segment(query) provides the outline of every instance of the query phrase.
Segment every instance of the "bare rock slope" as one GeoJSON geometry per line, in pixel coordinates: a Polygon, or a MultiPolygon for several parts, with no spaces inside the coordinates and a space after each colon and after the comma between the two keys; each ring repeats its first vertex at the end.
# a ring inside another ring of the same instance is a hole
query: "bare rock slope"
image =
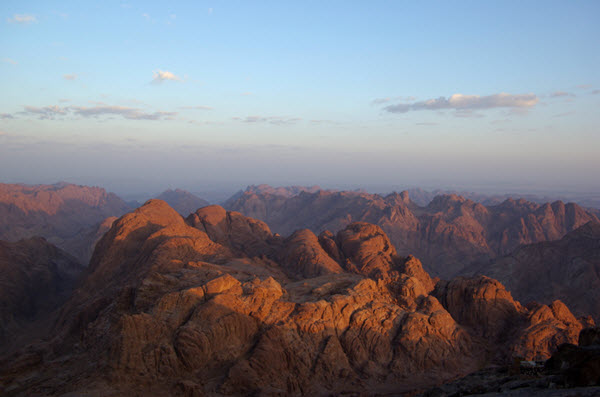
{"type": "Polygon", "coordinates": [[[317,236],[303,229],[286,238],[273,234],[265,223],[216,206],[204,207],[185,219],[163,201],[153,200],[119,219],[97,245],[83,281],[59,314],[51,338],[5,359],[0,364],[0,391],[7,395],[58,395],[85,392],[89,395],[321,395],[351,393],[391,395],[435,384],[469,373],[488,363],[510,361],[513,353],[531,359],[548,357],[562,341],[575,343],[582,325],[560,301],[548,306],[522,307],[497,281],[486,278],[460,279],[444,282],[430,278],[416,258],[400,256],[381,227],[366,223],[352,223],[335,235],[327,232],[317,236]]]}

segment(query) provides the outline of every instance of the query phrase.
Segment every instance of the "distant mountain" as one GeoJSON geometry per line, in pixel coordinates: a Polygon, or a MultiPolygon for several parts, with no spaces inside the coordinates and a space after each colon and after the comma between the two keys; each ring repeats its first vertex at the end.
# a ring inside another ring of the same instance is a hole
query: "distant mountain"
{"type": "Polygon", "coordinates": [[[499,280],[511,291],[516,298],[523,302],[535,301],[548,302],[559,299],[567,304],[576,315],[592,314],[596,321],[600,321],[600,223],[590,222],[563,236],[560,240],[544,242],[521,246],[510,254],[478,268],[474,273],[482,273],[499,280]]]}
{"type": "Polygon", "coordinates": [[[36,185],[0,184],[0,239],[10,241],[37,236],[43,237],[53,244],[68,251],[83,263],[87,263],[91,254],[98,230],[106,218],[122,215],[132,209],[121,199],[113,193],[108,193],[103,188],[75,185],[62,182],[52,185],[36,185]]]}
{"type": "Polygon", "coordinates": [[[180,189],[176,189],[174,190],[168,189],[156,197],[158,199],[163,200],[169,204],[174,209],[183,216],[186,216],[194,212],[198,209],[209,205],[209,203],[201,198],[187,191],[180,189]]]}
{"type": "Polygon", "coordinates": [[[266,184],[262,184],[258,185],[250,185],[244,190],[240,190],[222,204],[226,207],[230,206],[246,194],[252,194],[272,196],[276,196],[285,198],[289,198],[297,195],[302,192],[306,192],[313,193],[322,190],[318,185],[310,186],[311,187],[303,186],[273,187],[266,184]]]}
{"type": "Polygon", "coordinates": [[[298,230],[286,238],[273,234],[265,223],[216,206],[203,207],[185,219],[163,201],[153,200],[117,220],[100,241],[77,289],[63,306],[46,341],[32,344],[0,362],[0,391],[16,396],[43,395],[382,395],[397,395],[459,377],[489,364],[506,365],[519,356],[529,360],[548,358],[563,342],[575,343],[587,320],[575,318],[562,302],[524,307],[497,281],[487,277],[459,278],[448,281],[433,280],[415,257],[401,257],[381,227],[363,222],[350,223],[336,234],[326,233],[317,236],[308,230],[298,230]]]}
{"type": "MultiPolygon", "coordinates": [[[[17,345],[23,334],[35,334],[35,329],[31,330],[29,326],[36,320],[44,320],[69,297],[75,283],[83,268],[74,258],[40,237],[12,242],[0,241],[0,351],[9,350],[17,345]]],[[[47,328],[42,328],[38,336],[47,336],[47,328]]],[[[50,323],[44,326],[49,327],[50,323]]]]}
{"type": "Polygon", "coordinates": [[[508,199],[498,205],[486,206],[456,195],[440,195],[433,198],[427,206],[419,206],[410,199],[408,192],[395,193],[385,196],[361,192],[333,191],[302,192],[293,196],[276,194],[271,190],[265,189],[257,193],[254,189],[250,189],[227,203],[227,208],[268,223],[274,231],[286,236],[298,229],[307,228],[318,234],[325,230],[338,231],[354,221],[368,222],[379,225],[389,236],[401,255],[413,254],[422,259],[426,269],[434,275],[447,278],[462,274],[470,264],[487,262],[493,258],[508,254],[520,245],[559,239],[567,233],[590,221],[598,221],[597,216],[573,203],[565,204],[559,201],[542,205],[524,200],[508,199]]]}

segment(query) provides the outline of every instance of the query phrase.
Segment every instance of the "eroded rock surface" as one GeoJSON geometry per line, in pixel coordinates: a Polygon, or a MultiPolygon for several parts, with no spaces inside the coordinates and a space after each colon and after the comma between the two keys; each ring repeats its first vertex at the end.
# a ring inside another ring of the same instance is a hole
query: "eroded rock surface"
{"type": "Polygon", "coordinates": [[[552,354],[557,343],[577,335],[582,326],[563,305],[556,302],[546,309],[522,307],[496,280],[484,278],[437,281],[426,274],[418,258],[399,256],[380,226],[353,222],[336,235],[325,233],[318,237],[304,229],[284,238],[273,234],[265,223],[213,206],[202,208],[185,219],[161,200],[151,200],[137,210],[120,218],[99,242],[82,283],[62,309],[49,339],[2,360],[0,382],[4,395],[86,393],[105,395],[140,393],[191,395],[320,395],[349,393],[396,394],[464,375],[490,362],[509,361],[508,351],[528,358],[552,354]]]}

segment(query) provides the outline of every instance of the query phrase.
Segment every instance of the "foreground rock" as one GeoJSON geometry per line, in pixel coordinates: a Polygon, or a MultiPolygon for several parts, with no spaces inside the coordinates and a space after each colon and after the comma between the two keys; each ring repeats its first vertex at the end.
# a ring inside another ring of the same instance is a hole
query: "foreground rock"
{"type": "Polygon", "coordinates": [[[511,366],[497,366],[478,371],[458,380],[424,392],[422,396],[437,397],[478,394],[488,396],[595,396],[600,395],[600,328],[587,328],[582,330],[579,336],[579,346],[569,343],[562,344],[551,358],[544,362],[538,362],[515,360],[511,366]]]}
{"type": "Polygon", "coordinates": [[[396,394],[441,383],[493,363],[510,362],[514,353],[526,359],[549,356],[561,341],[575,343],[582,325],[560,301],[548,306],[522,307],[497,281],[485,278],[463,279],[437,283],[423,269],[417,258],[399,256],[381,227],[365,223],[353,223],[335,235],[326,232],[318,237],[305,229],[285,238],[272,234],[267,224],[215,206],[202,208],[185,219],[163,201],[153,199],[139,209],[118,219],[98,244],[81,285],[62,309],[50,339],[4,359],[0,366],[1,391],[6,395],[65,394],[117,395],[140,394],[165,395],[318,395],[363,393],[377,395],[396,394]]]}

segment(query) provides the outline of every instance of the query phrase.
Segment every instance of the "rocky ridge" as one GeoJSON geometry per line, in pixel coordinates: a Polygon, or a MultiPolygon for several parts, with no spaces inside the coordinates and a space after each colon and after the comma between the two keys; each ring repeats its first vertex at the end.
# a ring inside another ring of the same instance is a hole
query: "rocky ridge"
{"type": "Polygon", "coordinates": [[[529,359],[548,358],[561,341],[576,343],[579,332],[588,320],[575,318],[562,302],[525,307],[515,301],[500,283],[486,277],[440,281],[431,278],[414,256],[401,256],[380,226],[366,223],[352,223],[336,234],[325,232],[318,236],[303,229],[286,238],[273,234],[265,223],[216,206],[203,207],[185,219],[161,200],[153,200],[116,221],[98,244],[80,286],[60,311],[51,339],[5,359],[0,364],[0,389],[5,395],[61,394],[85,391],[90,395],[115,395],[140,393],[193,395],[218,394],[318,395],[362,392],[375,395],[396,394],[464,375],[488,364],[510,360],[514,353],[529,359]]]}
{"type": "Polygon", "coordinates": [[[471,265],[488,261],[511,252],[521,245],[559,239],[570,232],[590,221],[598,222],[597,215],[573,203],[566,204],[560,201],[542,204],[519,200],[508,199],[498,205],[486,206],[453,194],[435,196],[427,206],[422,207],[411,201],[408,192],[396,193],[384,196],[362,192],[317,191],[312,193],[304,191],[290,197],[267,191],[256,192],[251,189],[225,204],[227,208],[266,222],[279,234],[288,235],[298,229],[307,228],[318,234],[326,230],[337,231],[356,221],[375,224],[381,227],[401,255],[413,254],[423,261],[427,270],[438,277],[449,278],[466,273],[471,265]]]}

